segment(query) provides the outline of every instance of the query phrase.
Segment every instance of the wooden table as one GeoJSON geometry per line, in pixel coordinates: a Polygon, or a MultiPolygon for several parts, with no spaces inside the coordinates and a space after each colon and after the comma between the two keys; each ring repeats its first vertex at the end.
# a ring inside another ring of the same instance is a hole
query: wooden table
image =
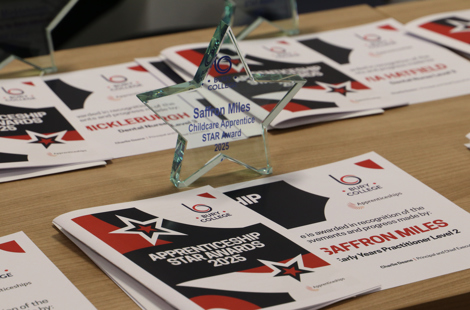
{"type": "MultiPolygon", "coordinates": [[[[464,147],[465,135],[470,132],[470,96],[454,98],[388,110],[386,114],[301,127],[287,130],[277,130],[269,133],[272,163],[275,175],[308,168],[341,160],[371,151],[375,151],[466,210],[470,212],[470,151],[464,147]]],[[[115,203],[144,199],[179,192],[169,181],[173,150],[159,152],[113,160],[105,167],[84,170],[1,184],[0,195],[2,215],[0,219],[0,236],[23,230],[37,245],[98,309],[139,309],[132,301],[72,243],[52,226],[52,219],[59,215],[73,210],[115,203]]],[[[438,309],[443,303],[447,309],[453,303],[463,306],[470,298],[470,270],[467,270],[352,299],[329,307],[333,309],[395,309],[399,308],[420,309],[438,309]]],[[[156,56],[164,48],[179,44],[209,41],[213,28],[116,43],[60,51],[55,54],[59,72],[63,72],[127,62],[137,57],[156,56]]],[[[398,12],[383,6],[378,10],[362,5],[347,8],[302,15],[300,19],[301,33],[308,33],[362,24],[386,18],[383,12],[398,12]]],[[[227,173],[219,178],[203,178],[194,186],[210,185],[221,186],[251,179],[256,176],[234,164],[226,164],[227,173]]]]}

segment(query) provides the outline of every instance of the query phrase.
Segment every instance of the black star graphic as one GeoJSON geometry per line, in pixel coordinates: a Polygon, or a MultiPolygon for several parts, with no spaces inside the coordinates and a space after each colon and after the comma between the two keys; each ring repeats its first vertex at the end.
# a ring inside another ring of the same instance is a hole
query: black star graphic
{"type": "Polygon", "coordinates": [[[346,96],[347,93],[351,92],[353,93],[354,91],[347,89],[347,87],[346,86],[336,87],[328,86],[330,87],[330,91],[327,92],[332,93],[338,93],[344,96],[346,96]]]}
{"type": "Polygon", "coordinates": [[[37,135],[35,136],[37,140],[35,141],[30,142],[30,143],[34,143],[41,144],[47,149],[50,145],[55,144],[63,144],[63,142],[57,141],[56,140],[58,137],[58,135],[54,136],[46,137],[42,137],[37,135]]]}
{"type": "Polygon", "coordinates": [[[282,276],[290,276],[300,282],[300,275],[306,273],[310,273],[314,271],[311,271],[299,268],[298,263],[297,261],[292,261],[294,262],[289,265],[279,265],[273,264],[275,267],[279,269],[278,273],[274,275],[275,277],[282,276]]]}

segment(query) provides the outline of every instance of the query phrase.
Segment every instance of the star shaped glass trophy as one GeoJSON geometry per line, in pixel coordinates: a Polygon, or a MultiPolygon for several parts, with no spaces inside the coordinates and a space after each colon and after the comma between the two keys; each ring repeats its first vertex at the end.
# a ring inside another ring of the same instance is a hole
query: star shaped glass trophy
{"type": "Polygon", "coordinates": [[[262,174],[268,174],[272,172],[269,158],[267,142],[267,128],[272,121],[305,83],[305,80],[296,75],[272,74],[257,74],[251,72],[239,49],[234,35],[225,18],[219,24],[205,52],[201,57],[199,67],[192,80],[171,86],[140,94],[136,96],[177,132],[178,136],[170,178],[175,186],[181,188],[189,185],[218,164],[227,159],[262,174]],[[273,95],[277,99],[269,105],[256,105],[256,97],[266,93],[273,95]],[[226,35],[231,39],[223,43],[226,35]],[[172,111],[171,118],[168,111],[172,111]]]}
{"type": "Polygon", "coordinates": [[[0,22],[0,69],[6,66],[12,61],[16,59],[32,67],[40,73],[47,73],[56,71],[53,55],[52,31],[78,1],[77,0],[0,0],[1,15],[0,22]]]}
{"type": "Polygon", "coordinates": [[[242,40],[261,24],[265,22],[278,29],[281,30],[284,35],[294,35],[299,33],[298,20],[298,16],[296,0],[224,0],[227,4],[228,1],[233,1],[234,5],[231,6],[235,11],[231,13],[233,18],[230,25],[233,27],[240,26],[245,26],[241,31],[236,34],[237,40],[242,40]]]}

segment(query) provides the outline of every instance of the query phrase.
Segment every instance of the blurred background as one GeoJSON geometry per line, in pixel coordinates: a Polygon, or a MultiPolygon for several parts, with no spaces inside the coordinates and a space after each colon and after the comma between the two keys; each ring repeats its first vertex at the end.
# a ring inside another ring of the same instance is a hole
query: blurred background
{"type": "MultiPolygon", "coordinates": [[[[223,1],[219,0],[108,0],[79,0],[78,2],[53,32],[54,45],[56,50],[99,44],[168,33],[216,26],[222,13],[223,1]]],[[[373,6],[412,0],[330,0],[326,1],[306,0],[297,0],[297,4],[299,13],[311,12],[359,4],[367,4],[373,6]]]]}

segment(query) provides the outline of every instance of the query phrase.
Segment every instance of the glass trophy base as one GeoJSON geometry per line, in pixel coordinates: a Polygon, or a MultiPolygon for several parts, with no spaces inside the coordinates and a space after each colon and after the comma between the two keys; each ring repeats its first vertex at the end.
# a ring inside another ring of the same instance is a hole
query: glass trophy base
{"type": "MultiPolygon", "coordinates": [[[[266,139],[263,137],[255,137],[237,141],[227,142],[224,144],[218,144],[197,148],[193,150],[186,150],[186,158],[184,158],[185,154],[184,148],[188,141],[179,141],[183,138],[179,135],[175,153],[172,170],[170,177],[171,182],[178,188],[182,188],[188,186],[223,162],[228,161],[238,164],[259,174],[266,175],[272,173],[272,168],[269,163],[268,152],[264,142],[259,139],[266,139]],[[214,149],[222,149],[227,146],[235,151],[229,152],[227,150],[218,152],[214,149]],[[241,160],[251,157],[248,164],[241,160]],[[217,153],[207,161],[207,155],[211,155],[217,153]],[[267,156],[256,156],[253,154],[261,154],[267,156]],[[183,167],[183,159],[186,160],[183,167]]],[[[223,168],[218,171],[224,171],[223,168]]]]}

